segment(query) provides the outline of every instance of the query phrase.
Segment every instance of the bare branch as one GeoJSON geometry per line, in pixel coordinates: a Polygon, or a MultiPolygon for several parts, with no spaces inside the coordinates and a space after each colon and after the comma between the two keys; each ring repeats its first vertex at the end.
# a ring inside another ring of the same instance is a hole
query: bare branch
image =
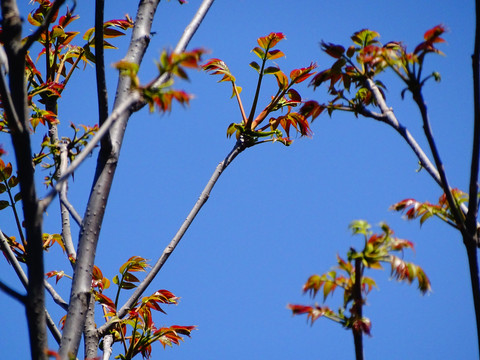
{"type": "Polygon", "coordinates": [[[478,202],[476,201],[478,192],[479,161],[480,155],[480,23],[480,1],[476,0],[476,16],[475,43],[474,52],[472,58],[473,79],[474,113],[474,126],[473,137],[472,154],[470,172],[469,195],[468,213],[466,219],[466,225],[468,232],[475,236],[477,246],[480,246],[480,241],[477,234],[478,224],[477,226],[478,206],[478,202]]]}
{"type": "Polygon", "coordinates": [[[0,67],[0,94],[5,111],[8,119],[14,123],[14,127],[23,132],[23,126],[20,122],[18,116],[14,107],[10,92],[8,88],[5,76],[9,68],[5,52],[2,45],[0,48],[0,60],[1,58],[0,67]]]}
{"type": "Polygon", "coordinates": [[[374,113],[371,113],[367,110],[360,112],[365,116],[371,117],[384,122],[392,127],[403,137],[414,152],[422,165],[437,183],[441,186],[441,181],[440,176],[436,168],[410,133],[407,128],[400,124],[392,109],[388,107],[380,91],[376,85],[371,79],[367,79],[366,83],[367,87],[374,95],[378,105],[382,113],[381,117],[369,115],[374,113]]]}
{"type": "MultiPolygon", "coordinates": [[[[214,1],[215,0],[203,0],[197,11],[191,21],[186,27],[183,33],[174,50],[175,53],[181,53],[185,51],[188,45],[207,13],[214,1]]],[[[152,87],[156,88],[168,81],[171,75],[166,73],[161,76],[154,82],[152,87]]],[[[142,106],[146,104],[144,103],[142,106]]]]}
{"type": "Polygon", "coordinates": [[[91,296],[88,308],[87,313],[84,329],[84,346],[85,350],[84,353],[85,359],[92,359],[97,358],[98,346],[99,342],[99,338],[97,334],[95,319],[95,296],[91,296]]]}
{"type": "Polygon", "coordinates": [[[111,335],[106,335],[103,340],[103,355],[102,360],[109,360],[110,357],[112,353],[113,336],[111,335]]]}
{"type": "Polygon", "coordinates": [[[25,305],[26,296],[19,293],[15,290],[4,283],[0,280],[0,290],[1,290],[5,293],[10,296],[24,305],[25,305]]]}
{"type": "MultiPolygon", "coordinates": [[[[6,237],[0,229],[0,247],[6,255],[8,260],[12,265],[23,286],[27,289],[28,287],[28,281],[27,277],[18,261],[15,256],[9,245],[6,237]]],[[[47,310],[45,309],[46,322],[49,329],[56,340],[59,344],[61,338],[60,333],[47,310]]],[[[44,281],[45,286],[52,296],[55,302],[64,308],[68,307],[64,300],[59,296],[46,280],[44,281]]]]}
{"type": "Polygon", "coordinates": [[[82,221],[83,221],[81,217],[75,209],[74,207],[69,201],[65,193],[61,192],[60,191],[59,197],[60,195],[60,200],[70,214],[78,225],[81,226],[82,221]]]}
{"type": "Polygon", "coordinates": [[[8,260],[12,265],[12,266],[18,277],[22,283],[22,284],[26,289],[28,286],[28,279],[20,264],[15,256],[15,255],[11,249],[7,239],[3,232],[2,232],[0,228],[0,244],[2,249],[8,260]]]}
{"type": "Polygon", "coordinates": [[[105,75],[104,50],[104,29],[103,25],[104,19],[104,0],[96,0],[95,3],[95,63],[96,77],[97,93],[99,117],[99,124],[102,125],[108,117],[108,97],[106,80],[105,75]]]}
{"type": "MultiPolygon", "coordinates": [[[[137,105],[142,104],[139,93],[132,93],[137,96],[136,106],[130,105],[134,103],[130,90],[130,79],[125,76],[121,76],[118,84],[113,112],[111,116],[127,103],[129,104],[120,114],[117,123],[109,129],[108,137],[102,142],[97,164],[97,168],[90,198],[87,205],[88,210],[84,218],[84,227],[81,234],[78,247],[78,258],[83,259],[81,263],[77,262],[73,281],[69,312],[66,321],[59,355],[64,358],[70,353],[77,354],[81,331],[77,327],[85,322],[86,299],[87,289],[90,285],[95,251],[107,201],[114,175],[128,119],[133,111],[138,110],[142,107],[137,105]]],[[[159,0],[141,0],[139,6],[129,48],[124,60],[140,65],[150,40],[151,26],[159,0]]],[[[202,2],[200,14],[191,30],[185,31],[183,43],[179,48],[184,48],[192,36],[213,0],[202,2]]]]}
{"type": "MultiPolygon", "coordinates": [[[[89,200],[86,207],[87,211],[85,215],[78,245],[77,260],[73,278],[69,309],[65,323],[59,354],[62,359],[66,359],[71,354],[77,354],[84,326],[90,296],[92,273],[97,244],[109,194],[115,172],[120,150],[128,120],[132,112],[132,104],[140,100],[140,94],[130,91],[130,79],[125,76],[121,76],[118,83],[113,113],[108,117],[116,120],[112,127],[107,125],[108,119],[101,127],[108,131],[107,138],[102,142],[97,162],[97,167],[89,200]]],[[[152,22],[159,0],[141,0],[139,4],[131,41],[124,60],[140,65],[149,42],[152,22]]],[[[97,139],[104,136],[97,133],[94,137],[98,135],[97,139]]],[[[71,170],[78,158],[70,166],[71,170]]],[[[94,141],[93,137],[89,145],[94,141]]],[[[81,153],[86,153],[86,149],[81,153]]]]}
{"type": "Polygon", "coordinates": [[[46,289],[50,294],[55,303],[62,307],[63,309],[67,311],[68,309],[68,304],[55,290],[50,283],[49,284],[47,280],[45,280],[45,287],[46,289]]]}
{"type": "MultiPolygon", "coordinates": [[[[75,219],[79,225],[82,224],[78,222],[79,215],[75,210],[69,203],[67,199],[67,188],[68,184],[67,181],[64,181],[61,187],[60,194],[60,203],[62,223],[62,240],[68,256],[74,259],[76,258],[76,252],[73,243],[71,233],[70,221],[69,212],[73,214],[75,219]]],[[[67,144],[62,141],[59,145],[60,156],[59,157],[60,164],[58,170],[59,177],[61,177],[66,170],[68,165],[68,151],[67,144]]]]}
{"type": "Polygon", "coordinates": [[[59,343],[60,345],[61,338],[61,334],[57,327],[55,323],[46,309],[45,310],[46,318],[47,322],[47,326],[49,329],[54,338],[58,345],[59,343]]]}
{"type": "MultiPolygon", "coordinates": [[[[147,275],[137,288],[134,293],[126,302],[117,313],[118,318],[123,318],[134,305],[142,295],[161,269],[182,238],[202,207],[206,203],[213,188],[223,172],[238,155],[248,147],[248,142],[241,136],[230,153],[226,157],[223,161],[219,163],[211,177],[194,206],[179,229],[176,234],[167,246],[160,257],[147,275]]],[[[105,324],[98,329],[99,335],[102,336],[107,332],[112,324],[111,322],[105,324]]]]}
{"type": "Polygon", "coordinates": [[[18,117],[18,124],[14,121],[8,125],[12,126],[11,136],[18,169],[18,176],[22,201],[27,244],[26,253],[26,261],[28,269],[28,281],[26,307],[31,353],[33,359],[47,360],[47,356],[44,351],[48,346],[48,339],[46,327],[44,283],[44,269],[42,229],[43,215],[37,199],[34,174],[34,170],[30,161],[24,159],[30,159],[32,152],[28,125],[27,100],[25,81],[25,54],[22,50],[22,23],[16,2],[12,0],[2,0],[0,4],[2,12],[2,37],[9,64],[9,86],[13,107],[18,117]],[[20,124],[21,128],[16,127],[20,124]]]}
{"type": "Polygon", "coordinates": [[[456,202],[453,197],[442,161],[434,139],[428,116],[427,107],[424,101],[420,88],[412,92],[414,101],[416,102],[420,110],[423,122],[423,126],[426,137],[436,165],[437,170],[439,173],[441,181],[441,186],[446,196],[451,211],[460,230],[463,236],[466,230],[464,220],[464,219],[456,202]]]}

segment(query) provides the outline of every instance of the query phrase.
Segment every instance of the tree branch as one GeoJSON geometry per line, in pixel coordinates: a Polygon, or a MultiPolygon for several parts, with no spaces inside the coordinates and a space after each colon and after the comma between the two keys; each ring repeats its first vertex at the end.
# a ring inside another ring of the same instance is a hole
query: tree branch
{"type": "Polygon", "coordinates": [[[13,120],[10,124],[12,141],[18,168],[18,176],[22,200],[27,243],[26,254],[26,261],[28,269],[28,280],[26,308],[32,359],[46,360],[47,356],[44,350],[48,347],[48,341],[46,327],[44,283],[44,267],[42,229],[43,215],[37,199],[33,167],[30,161],[24,159],[30,159],[32,153],[28,123],[26,86],[25,81],[25,53],[22,48],[22,23],[16,2],[12,0],[2,0],[0,4],[2,12],[2,35],[9,64],[9,86],[13,107],[17,115],[18,123],[13,120]]]}
{"type": "MultiPolygon", "coordinates": [[[[91,289],[92,272],[97,244],[111,186],[115,172],[120,150],[128,120],[132,112],[132,100],[135,96],[137,101],[141,98],[138,93],[130,91],[130,79],[126,76],[121,76],[117,88],[117,94],[112,115],[108,118],[115,118],[115,124],[108,126],[108,137],[102,142],[97,162],[97,166],[90,195],[88,202],[78,245],[77,260],[73,278],[69,309],[65,323],[59,354],[61,359],[67,359],[71,354],[76,356],[84,327],[91,289]]],[[[150,40],[151,26],[159,0],[141,0],[139,4],[131,41],[124,60],[140,65],[150,40]]],[[[102,127],[108,124],[106,120],[102,127]]],[[[73,168],[73,162],[69,168],[73,168]]]]}
{"type": "Polygon", "coordinates": [[[104,0],[96,0],[95,3],[95,63],[96,77],[97,93],[99,117],[99,122],[100,126],[104,123],[108,116],[108,97],[106,80],[105,75],[104,50],[104,29],[103,25],[104,21],[104,0]]]}
{"type": "MultiPolygon", "coordinates": [[[[64,246],[69,258],[76,259],[76,252],[73,244],[71,232],[69,212],[71,213],[74,212],[74,218],[79,216],[73,208],[68,202],[67,197],[67,188],[68,184],[66,180],[62,184],[60,192],[60,204],[62,223],[62,239],[64,246]]],[[[58,145],[60,153],[59,157],[60,165],[59,163],[58,174],[60,178],[66,170],[68,165],[68,150],[66,142],[60,142],[60,144],[58,145]]],[[[73,262],[71,262],[71,263],[73,267],[73,262]]],[[[76,220],[78,224],[78,220],[76,219],[76,220]]]]}
{"type": "Polygon", "coordinates": [[[109,360],[110,357],[112,353],[113,336],[111,335],[106,335],[103,340],[103,353],[102,360],[109,360]]]}
{"type": "MultiPolygon", "coordinates": [[[[469,196],[469,200],[467,216],[465,221],[468,232],[475,237],[475,241],[478,248],[480,245],[477,232],[478,227],[477,223],[478,211],[478,204],[477,200],[478,192],[478,181],[480,150],[480,22],[480,0],[475,0],[476,14],[475,43],[472,59],[474,99],[474,127],[473,136],[472,155],[470,171],[469,196]]],[[[479,343],[479,351],[480,349],[480,341],[479,343]]]]}
{"type": "MultiPolygon", "coordinates": [[[[400,123],[395,116],[392,109],[388,107],[379,89],[371,79],[367,79],[366,84],[367,88],[372,92],[382,113],[381,115],[372,112],[366,109],[363,109],[358,112],[365,116],[370,117],[383,122],[391,126],[403,137],[414,152],[422,165],[436,182],[444,191],[440,174],[434,164],[432,163],[418,144],[415,139],[410,133],[407,128],[400,123]]],[[[464,204],[460,204],[460,208],[463,213],[467,215],[468,209],[464,204]]]]}
{"type": "MultiPolygon", "coordinates": [[[[215,0],[203,0],[197,11],[191,21],[186,27],[174,50],[175,53],[181,53],[185,51],[188,45],[207,13],[214,1],[215,0]]],[[[171,75],[167,73],[165,73],[156,80],[153,84],[153,88],[158,88],[163,84],[169,79],[171,75]]],[[[145,104],[144,102],[140,107],[141,109],[145,104]]]]}
{"type": "MultiPolygon", "coordinates": [[[[247,141],[241,136],[231,151],[222,162],[219,163],[197,201],[176,234],[167,246],[160,257],[147,275],[137,288],[134,293],[126,302],[117,313],[117,318],[123,318],[139,299],[156,276],[178,244],[181,240],[200,210],[207,201],[212,190],[222,173],[231,163],[235,158],[249,146],[247,141]]],[[[113,323],[109,322],[98,328],[99,336],[105,335],[113,323]]]]}
{"type": "Polygon", "coordinates": [[[28,279],[20,264],[15,256],[15,255],[11,249],[7,239],[3,232],[2,232],[0,228],[0,247],[3,251],[9,262],[12,266],[15,272],[22,283],[26,290],[28,286],[28,279]]]}
{"type": "MultiPolygon", "coordinates": [[[[77,354],[81,331],[77,326],[84,324],[86,306],[85,297],[91,284],[91,280],[94,257],[101,225],[118,159],[128,119],[133,111],[137,110],[142,107],[128,105],[119,115],[118,121],[109,130],[108,137],[102,143],[98,159],[94,182],[87,206],[87,212],[83,219],[84,227],[80,236],[77,257],[82,261],[77,263],[73,281],[69,312],[65,324],[60,353],[61,358],[66,358],[69,353],[77,354]]],[[[140,65],[150,40],[151,26],[159,0],[142,0],[139,5],[130,45],[124,60],[140,65]]],[[[121,75],[117,88],[117,94],[112,115],[127,103],[132,104],[132,94],[130,90],[130,78],[121,75]]],[[[185,46],[193,35],[194,27],[190,30],[186,30],[186,35],[182,39],[185,46]]],[[[202,9],[206,7],[205,13],[208,8],[212,1],[205,0],[202,9]]],[[[138,94],[136,105],[142,103],[138,94]]],[[[202,21],[204,13],[197,22],[202,21]]]]}
{"type": "Polygon", "coordinates": [[[44,284],[46,289],[50,294],[55,303],[57,304],[61,307],[66,311],[68,310],[68,304],[55,290],[46,279],[45,280],[44,284]]]}
{"type": "Polygon", "coordinates": [[[97,334],[95,319],[95,296],[92,295],[90,298],[84,329],[84,345],[85,351],[84,353],[85,359],[93,359],[97,358],[98,346],[99,342],[99,338],[97,334]]]}
{"type": "Polygon", "coordinates": [[[14,123],[14,127],[23,132],[23,125],[21,124],[15,109],[13,103],[10,92],[8,88],[7,82],[5,76],[9,69],[8,62],[4,62],[7,60],[5,52],[2,45],[0,48],[1,55],[0,58],[1,59],[0,66],[0,94],[2,101],[3,106],[8,119],[14,123]]]}
{"type": "Polygon", "coordinates": [[[400,124],[392,109],[388,107],[380,91],[376,85],[371,79],[366,79],[366,87],[372,92],[382,113],[382,117],[375,116],[371,116],[372,113],[365,109],[365,111],[360,113],[365,116],[371,117],[384,122],[392,127],[403,137],[414,152],[422,165],[437,183],[437,184],[441,186],[441,178],[436,168],[410,133],[407,128],[400,124]]]}
{"type": "MultiPolygon", "coordinates": [[[[26,290],[28,287],[28,279],[21,266],[10,247],[8,241],[6,237],[0,229],[0,247],[3,251],[13,268],[23,285],[26,290]]],[[[61,338],[60,333],[47,310],[45,309],[46,322],[49,329],[56,340],[59,344],[61,338]]],[[[66,309],[67,305],[59,295],[55,291],[45,279],[44,281],[45,286],[52,296],[55,302],[61,306],[66,309]]]]}
{"type": "Polygon", "coordinates": [[[24,305],[25,305],[26,300],[26,296],[21,294],[12,288],[7,285],[2,281],[0,279],[0,290],[1,290],[6,294],[10,296],[24,305]]]}
{"type": "Polygon", "coordinates": [[[416,102],[420,110],[422,118],[424,131],[438,171],[441,179],[441,185],[449,205],[458,227],[462,234],[464,234],[466,230],[463,216],[461,215],[459,207],[453,197],[442,161],[434,139],[428,116],[427,108],[421,93],[421,89],[417,89],[412,92],[414,101],[416,102]]]}

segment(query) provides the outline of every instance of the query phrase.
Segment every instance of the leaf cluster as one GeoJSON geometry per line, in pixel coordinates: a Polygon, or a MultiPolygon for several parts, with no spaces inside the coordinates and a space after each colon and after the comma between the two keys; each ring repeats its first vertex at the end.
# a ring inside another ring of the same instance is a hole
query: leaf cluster
{"type": "Polygon", "coordinates": [[[241,111],[242,121],[238,123],[231,123],[226,130],[228,138],[234,134],[238,140],[242,135],[246,137],[251,145],[267,141],[277,141],[289,146],[292,142],[289,132],[293,129],[302,136],[312,137],[308,116],[303,113],[295,111],[293,109],[303,103],[302,98],[298,91],[294,89],[294,85],[301,83],[313,75],[316,64],[312,63],[306,67],[292,70],[288,76],[281,70],[277,64],[270,64],[270,62],[285,56],[281,50],[273,48],[280,42],[285,39],[285,35],[281,33],[272,33],[257,40],[258,45],[251,51],[260,59],[260,63],[253,61],[249,64],[258,74],[257,86],[250,112],[247,118],[240,95],[242,88],[236,84],[236,79],[224,61],[215,58],[211,59],[203,66],[204,70],[212,75],[221,75],[219,82],[230,82],[232,86],[232,97],[236,97],[241,111]],[[259,114],[255,115],[263,78],[267,75],[272,75],[276,77],[278,89],[276,93],[259,114]],[[274,116],[269,115],[278,111],[285,111],[284,115],[274,116]]]}
{"type": "MultiPolygon", "coordinates": [[[[402,212],[405,212],[405,216],[407,220],[419,219],[421,225],[429,219],[435,216],[448,224],[458,229],[459,227],[455,219],[455,217],[444,192],[440,197],[437,203],[433,204],[427,201],[425,202],[420,202],[414,199],[405,199],[391,206],[391,210],[402,212]]],[[[457,208],[459,208],[461,204],[468,203],[469,199],[469,195],[456,188],[451,190],[452,196],[456,204],[457,208]]]]}
{"type": "Polygon", "coordinates": [[[308,114],[313,113],[317,114],[326,109],[330,116],[334,110],[349,111],[356,115],[364,113],[365,108],[370,105],[377,106],[376,100],[366,82],[367,78],[374,81],[384,97],[386,86],[376,77],[387,69],[391,69],[403,82],[406,86],[402,93],[402,98],[407,90],[415,96],[421,89],[427,80],[433,77],[436,81],[440,81],[440,76],[436,71],[427,76],[423,76],[423,66],[426,55],[431,53],[442,54],[436,45],[445,41],[441,36],[446,30],[441,24],[425,32],[423,41],[415,47],[414,52],[408,52],[406,47],[400,42],[392,41],[382,45],[379,40],[379,33],[368,29],[363,29],[353,34],[351,38],[353,44],[346,49],[341,45],[331,43],[321,42],[322,50],[334,59],[332,66],[316,74],[311,81],[310,85],[316,88],[323,84],[327,85],[330,98],[329,102],[321,104],[315,101],[308,102],[302,109],[303,113],[308,114]]]}
{"type": "MultiPolygon", "coordinates": [[[[51,17],[46,29],[37,36],[36,31],[23,39],[23,43],[29,42],[31,38],[40,44],[41,48],[34,62],[29,51],[25,53],[25,74],[27,85],[28,106],[30,110],[29,124],[34,133],[40,124],[49,129],[56,128],[60,121],[57,112],[57,104],[71,77],[81,61],[86,65],[96,60],[92,50],[95,40],[94,28],[87,30],[83,37],[83,45],[73,45],[81,32],[69,30],[78,18],[68,7],[63,15],[59,17],[59,10],[51,17]],[[43,57],[45,61],[45,70],[41,71],[36,64],[43,57]],[[38,104],[42,105],[46,108],[41,108],[38,104]]],[[[74,130],[74,136],[57,138],[50,135],[45,135],[41,144],[41,149],[33,155],[33,165],[41,164],[45,168],[55,168],[53,172],[45,177],[45,183],[48,187],[56,177],[59,163],[59,142],[67,143],[68,156],[71,162],[85,145],[89,138],[98,130],[98,126],[79,126],[84,128],[84,133],[79,136],[78,126],[72,124],[71,126],[74,130]]],[[[47,20],[47,15],[52,8],[53,2],[46,0],[35,0],[36,7],[28,14],[27,21],[36,29],[40,28],[47,20]]],[[[104,24],[104,38],[113,38],[125,35],[124,31],[134,26],[132,19],[126,15],[126,19],[107,20],[104,24]]],[[[0,120],[0,131],[10,133],[9,123],[4,112],[0,120]]],[[[105,41],[103,47],[115,49],[113,45],[105,41]]]]}
{"type": "Polygon", "coordinates": [[[124,354],[119,355],[120,359],[131,359],[140,353],[144,359],[150,358],[152,349],[151,345],[157,341],[161,343],[163,347],[177,345],[183,340],[182,336],[190,336],[191,331],[195,329],[195,326],[175,326],[157,328],[153,319],[152,311],[157,311],[166,314],[160,305],[169,305],[178,303],[179,298],[169,291],[164,289],[158,290],[151,295],[141,299],[132,307],[124,319],[119,319],[117,315],[119,296],[121,291],[135,289],[140,280],[134,273],[145,272],[149,266],[147,260],[138,256],[133,256],[124,263],[119,269],[119,274],[114,277],[112,282],[117,285],[116,297],[114,301],[102,292],[109,287],[110,281],[104,277],[98,268],[94,271],[93,284],[96,301],[103,306],[106,321],[113,320],[115,326],[112,331],[115,341],[122,342],[124,349],[124,354]]]}
{"type": "Polygon", "coordinates": [[[132,89],[140,92],[143,98],[149,106],[150,113],[156,108],[163,113],[171,111],[173,100],[184,106],[188,105],[193,96],[182,90],[177,90],[172,88],[175,77],[185,80],[189,80],[186,71],[187,68],[194,69],[198,69],[201,58],[206,51],[202,49],[193,49],[195,50],[179,53],[171,52],[166,50],[162,51],[159,62],[157,62],[157,66],[159,73],[158,78],[146,85],[142,86],[138,77],[138,72],[139,68],[138,64],[123,60],[113,65],[121,72],[121,75],[130,77],[132,89]],[[158,85],[158,79],[166,79],[158,85]]]}
{"type": "Polygon", "coordinates": [[[363,220],[355,220],[349,226],[354,235],[361,235],[364,239],[364,247],[360,252],[351,247],[345,259],[337,255],[337,265],[327,272],[321,275],[316,274],[309,277],[303,287],[303,292],[309,294],[313,299],[321,291],[323,298],[323,302],[338,289],[343,289],[343,303],[336,312],[327,306],[322,306],[317,303],[311,306],[305,305],[287,305],[294,315],[307,314],[307,319],[312,325],[319,317],[324,317],[339,323],[346,329],[359,328],[366,334],[370,334],[371,323],[369,319],[360,315],[359,307],[366,303],[366,298],[372,289],[377,286],[374,279],[364,275],[364,269],[383,269],[382,262],[390,265],[392,277],[399,281],[404,281],[411,283],[416,279],[420,290],[423,295],[431,289],[429,280],[422,268],[412,263],[403,260],[403,249],[413,249],[413,243],[407,240],[397,238],[393,236],[393,231],[385,224],[380,225],[382,232],[376,234],[372,233],[370,224],[363,220]],[[359,303],[355,298],[354,290],[358,270],[360,270],[360,287],[362,299],[359,303]],[[400,252],[400,256],[393,255],[400,252]],[[360,266],[355,266],[358,261],[360,266]]]}

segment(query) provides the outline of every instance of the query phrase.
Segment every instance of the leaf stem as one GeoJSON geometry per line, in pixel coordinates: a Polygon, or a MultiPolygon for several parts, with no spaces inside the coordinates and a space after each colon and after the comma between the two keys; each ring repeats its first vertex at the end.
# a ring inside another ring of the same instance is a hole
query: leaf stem
{"type": "Polygon", "coordinates": [[[264,58],[262,60],[262,64],[261,68],[259,72],[259,76],[256,89],[254,98],[249,116],[246,125],[246,129],[249,130],[253,130],[255,129],[251,128],[256,109],[263,77],[264,68],[267,60],[268,51],[269,49],[269,45],[265,50],[264,58]]]}

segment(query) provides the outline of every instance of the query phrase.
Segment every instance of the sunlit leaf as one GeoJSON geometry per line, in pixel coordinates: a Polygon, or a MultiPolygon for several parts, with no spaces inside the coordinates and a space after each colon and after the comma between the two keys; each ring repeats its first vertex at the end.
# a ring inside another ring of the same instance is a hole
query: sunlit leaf
{"type": "Polygon", "coordinates": [[[259,45],[262,49],[270,49],[274,47],[278,42],[285,39],[286,38],[284,34],[279,32],[277,33],[273,33],[273,32],[268,35],[263,37],[258,38],[257,41],[259,45]]]}

